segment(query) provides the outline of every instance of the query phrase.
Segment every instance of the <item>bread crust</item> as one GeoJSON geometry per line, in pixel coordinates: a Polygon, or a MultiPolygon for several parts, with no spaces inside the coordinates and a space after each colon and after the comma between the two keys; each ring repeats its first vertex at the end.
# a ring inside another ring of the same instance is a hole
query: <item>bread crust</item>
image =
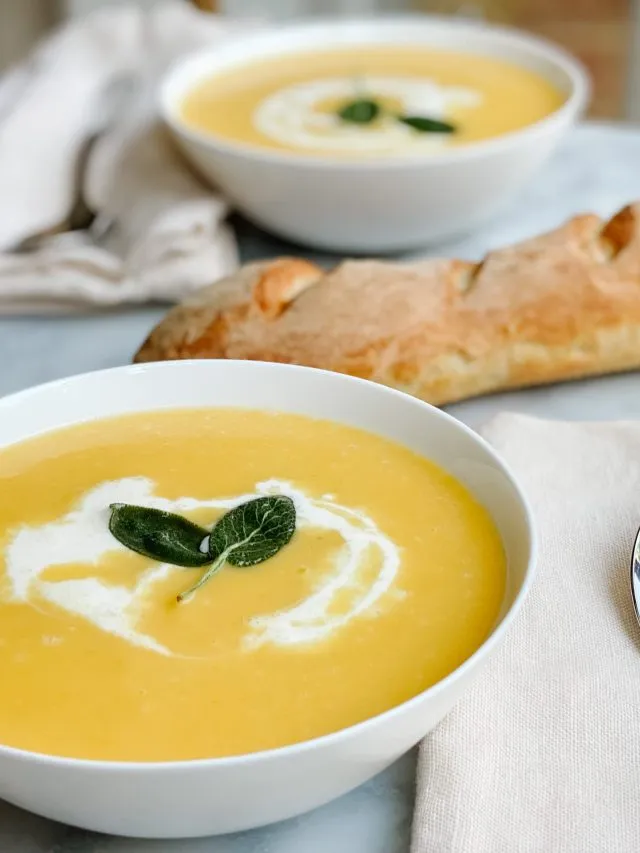
{"type": "Polygon", "coordinates": [[[183,358],[228,358],[297,363],[355,375],[395,387],[438,405],[485,393],[640,367],[640,205],[631,205],[606,222],[594,215],[578,216],[552,232],[488,254],[481,263],[436,259],[406,264],[377,261],[346,261],[328,273],[306,260],[287,258],[249,264],[233,275],[201,291],[170,311],[145,341],[135,358],[136,362],[183,358]]]}

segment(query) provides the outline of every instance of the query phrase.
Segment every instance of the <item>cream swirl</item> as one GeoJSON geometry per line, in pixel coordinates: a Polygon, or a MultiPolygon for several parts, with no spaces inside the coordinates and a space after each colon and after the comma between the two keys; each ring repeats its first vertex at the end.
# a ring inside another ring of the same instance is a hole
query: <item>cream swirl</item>
{"type": "Polygon", "coordinates": [[[270,494],[287,494],[296,504],[298,528],[312,527],[337,532],[343,540],[330,571],[323,574],[311,594],[292,608],[250,619],[243,643],[248,649],[268,642],[277,646],[291,646],[323,640],[359,615],[373,610],[384,594],[392,588],[400,566],[400,550],[364,512],[336,504],[328,495],[316,500],[287,482],[274,479],[256,484],[255,493],[227,498],[203,500],[186,497],[170,500],[157,495],[152,481],[141,476],[103,483],[86,493],[72,511],[58,520],[39,526],[24,526],[17,531],[6,548],[5,557],[11,600],[34,604],[38,596],[68,612],[86,619],[100,630],[118,637],[134,645],[165,655],[174,654],[155,638],[139,631],[137,624],[151,588],[171,572],[185,570],[151,561],[132,587],[112,585],[92,576],[49,582],[40,576],[51,566],[78,563],[96,566],[107,553],[125,549],[108,531],[108,506],[113,503],[130,503],[178,513],[204,508],[229,509],[255,497],[270,494]],[[336,600],[346,589],[349,593],[348,607],[335,609],[336,600]],[[365,565],[373,565],[373,572],[362,572],[365,565]]]}
{"type": "MultiPolygon", "coordinates": [[[[285,145],[328,152],[349,152],[367,154],[424,152],[452,144],[451,134],[420,133],[400,122],[393,115],[387,115],[367,126],[344,122],[336,115],[321,108],[323,103],[332,100],[347,101],[354,98],[354,81],[347,78],[327,78],[296,84],[282,88],[263,100],[256,109],[253,118],[255,127],[268,138],[285,145]]],[[[389,98],[399,103],[403,115],[419,115],[441,120],[447,119],[453,107],[476,107],[482,103],[480,92],[467,88],[441,85],[427,78],[374,76],[366,79],[366,91],[378,98],[389,98]]]]}

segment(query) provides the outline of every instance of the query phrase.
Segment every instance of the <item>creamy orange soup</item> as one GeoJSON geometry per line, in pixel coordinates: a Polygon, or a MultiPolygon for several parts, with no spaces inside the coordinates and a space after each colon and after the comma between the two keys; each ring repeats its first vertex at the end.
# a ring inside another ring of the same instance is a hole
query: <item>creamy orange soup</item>
{"type": "Polygon", "coordinates": [[[493,628],[505,587],[505,559],[499,535],[486,511],[459,482],[432,463],[383,438],[339,424],[262,411],[213,409],[160,412],[94,422],[41,436],[0,452],[0,743],[39,752],[92,759],[167,760],[231,755],[282,746],[332,732],[392,708],[443,678],[474,652],[493,628]],[[126,548],[109,530],[111,504],[154,508],[191,520],[207,530],[235,507],[261,496],[288,496],[296,510],[295,528],[288,544],[259,564],[242,567],[228,563],[193,595],[178,603],[177,595],[203,577],[204,568],[186,568],[159,562],[126,548]]]}
{"type": "Polygon", "coordinates": [[[300,53],[238,65],[201,81],[189,91],[180,106],[181,118],[191,128],[232,141],[271,149],[318,155],[349,156],[430,153],[514,131],[541,119],[560,107],[566,97],[544,78],[520,66],[487,56],[406,46],[367,46],[341,50],[300,53]],[[358,121],[346,120],[339,113],[347,104],[364,99],[376,102],[376,116],[356,114],[358,121]],[[428,132],[399,119],[426,118],[448,123],[453,130],[439,133],[437,126],[428,132]]]}

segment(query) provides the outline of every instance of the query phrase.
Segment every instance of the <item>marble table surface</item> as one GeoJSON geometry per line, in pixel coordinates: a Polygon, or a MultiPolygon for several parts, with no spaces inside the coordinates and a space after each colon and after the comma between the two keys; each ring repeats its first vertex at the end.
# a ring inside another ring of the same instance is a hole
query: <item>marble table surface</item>
{"type": "MultiPolygon", "coordinates": [[[[5,853],[184,853],[355,853],[408,853],[413,793],[414,755],[409,754],[380,776],[345,797],[308,815],[268,828],[230,836],[192,841],[153,842],[106,838],[59,826],[0,803],[0,852],[5,853]]],[[[545,170],[501,217],[466,239],[414,255],[438,254],[477,258],[486,251],[553,227],[574,213],[590,210],[608,216],[623,204],[640,198],[640,128],[590,123],[575,130],[545,170]]],[[[127,363],[144,336],[164,312],[160,307],[72,318],[0,318],[0,395],[55,378],[127,363]]],[[[500,410],[510,409],[545,417],[584,420],[640,417],[640,374],[630,374],[490,397],[450,407],[452,413],[475,428],[500,410]]],[[[244,259],[283,253],[310,254],[266,235],[244,222],[236,223],[244,259]]],[[[318,255],[321,262],[336,260],[326,255],[318,255]]]]}

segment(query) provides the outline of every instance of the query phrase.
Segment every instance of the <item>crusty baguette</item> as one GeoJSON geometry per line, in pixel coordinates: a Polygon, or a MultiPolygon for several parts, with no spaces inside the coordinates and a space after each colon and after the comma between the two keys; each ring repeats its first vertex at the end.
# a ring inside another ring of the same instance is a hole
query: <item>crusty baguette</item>
{"type": "Polygon", "coordinates": [[[593,215],[578,216],[553,232],[488,255],[481,263],[441,260],[402,264],[377,261],[349,261],[328,272],[306,261],[286,258],[247,265],[237,273],[201,291],[169,312],[140,349],[135,361],[187,358],[232,358],[297,363],[355,375],[396,387],[437,405],[488,392],[640,367],[640,205],[627,207],[606,223],[593,215]]]}

